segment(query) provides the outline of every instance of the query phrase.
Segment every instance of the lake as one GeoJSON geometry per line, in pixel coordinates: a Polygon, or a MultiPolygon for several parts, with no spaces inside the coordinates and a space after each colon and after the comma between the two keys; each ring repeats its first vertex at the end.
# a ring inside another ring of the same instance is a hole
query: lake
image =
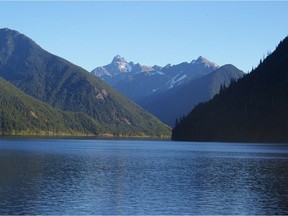
{"type": "Polygon", "coordinates": [[[110,140],[52,139],[21,138],[17,139],[1,138],[0,143],[0,215],[15,214],[69,214],[123,215],[139,214],[143,215],[192,214],[221,214],[236,214],[263,215],[288,214],[288,144],[263,144],[217,143],[179,142],[168,141],[110,140]]]}

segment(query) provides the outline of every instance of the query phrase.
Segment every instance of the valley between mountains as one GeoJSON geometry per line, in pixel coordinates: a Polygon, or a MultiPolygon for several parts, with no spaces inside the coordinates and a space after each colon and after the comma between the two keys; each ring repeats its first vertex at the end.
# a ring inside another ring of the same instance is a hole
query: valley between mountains
{"type": "Polygon", "coordinates": [[[288,106],[287,98],[288,74],[287,65],[288,59],[287,38],[282,41],[274,52],[266,58],[262,60],[257,68],[247,74],[230,63],[220,66],[202,56],[188,62],[184,62],[174,65],[168,64],[164,66],[148,66],[128,61],[119,55],[115,56],[109,64],[103,66],[95,65],[95,69],[90,72],[62,58],[50,53],[43,49],[30,38],[14,30],[6,28],[0,30],[0,135],[56,135],[132,137],[151,137],[170,138],[172,133],[172,140],[247,142],[288,142],[288,106]]]}
{"type": "MultiPolygon", "coordinates": [[[[180,115],[187,114],[180,109],[173,115],[163,117],[156,114],[164,108],[157,109],[158,104],[153,102],[154,98],[161,97],[161,95],[168,95],[176,89],[181,89],[193,81],[207,76],[220,67],[202,57],[189,63],[181,63],[177,65],[156,66],[151,67],[127,62],[124,58],[117,56],[113,59],[112,63],[103,67],[98,67],[90,73],[82,68],[44,50],[30,38],[14,30],[6,28],[0,30],[0,63],[1,89],[1,123],[0,134],[5,135],[82,135],[107,136],[166,137],[170,137],[172,123],[180,115]],[[146,110],[150,111],[153,115],[149,114],[146,110]],[[162,122],[156,118],[160,118],[162,122]]],[[[215,94],[223,83],[220,79],[208,97],[204,97],[201,101],[207,100],[215,94]]],[[[191,104],[182,106],[187,106],[187,111],[192,108],[191,104]]],[[[235,77],[231,75],[234,79],[239,77],[243,74],[239,71],[240,76],[235,77]]],[[[174,112],[171,104],[169,112],[174,112]]],[[[169,111],[169,106],[164,109],[169,111]]],[[[227,86],[230,81],[226,80],[227,86]]]]}
{"type": "Polygon", "coordinates": [[[57,135],[68,134],[102,136],[170,137],[171,133],[171,128],[161,122],[155,117],[135,104],[101,80],[82,68],[44,50],[32,40],[26,36],[16,31],[5,28],[0,30],[0,76],[7,81],[2,84],[5,88],[0,96],[1,110],[0,133],[5,135],[16,134],[44,134],[48,135],[52,134],[57,135]],[[11,93],[15,92],[15,94],[5,94],[9,88],[11,93]],[[26,98],[25,102],[21,98],[26,98]]]}
{"type": "Polygon", "coordinates": [[[90,72],[108,83],[114,88],[121,92],[140,106],[153,114],[163,122],[173,127],[177,119],[189,113],[197,103],[208,101],[213,98],[213,96],[219,92],[221,85],[225,86],[229,86],[231,80],[237,80],[244,76],[244,72],[230,64],[219,66],[215,63],[211,62],[205,58],[201,56],[197,59],[190,62],[183,62],[176,65],[167,64],[163,67],[157,65],[151,66],[147,66],[132,62],[128,62],[122,56],[116,55],[110,64],[103,66],[97,67],[90,72]]]}

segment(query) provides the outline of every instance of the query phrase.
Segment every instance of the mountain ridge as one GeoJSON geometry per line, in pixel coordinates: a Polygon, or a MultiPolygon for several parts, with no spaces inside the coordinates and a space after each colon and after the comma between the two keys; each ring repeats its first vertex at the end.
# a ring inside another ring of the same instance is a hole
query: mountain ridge
{"type": "Polygon", "coordinates": [[[168,135],[170,129],[153,116],[149,114],[105,83],[82,68],[44,50],[28,37],[13,30],[7,29],[0,29],[0,76],[11,83],[24,92],[38,99],[64,111],[81,112],[85,113],[103,126],[107,132],[116,135],[125,135],[131,136],[138,135],[157,136],[168,135]]]}
{"type": "Polygon", "coordinates": [[[116,89],[134,101],[137,101],[150,95],[167,90],[180,85],[207,74],[218,68],[219,66],[201,56],[189,63],[188,62],[184,62],[174,65],[168,64],[163,67],[155,65],[151,67],[132,62],[128,62],[122,56],[117,55],[113,59],[111,63],[104,66],[97,67],[90,72],[108,83],[116,89]],[[123,69],[121,71],[120,65],[123,69]]]}

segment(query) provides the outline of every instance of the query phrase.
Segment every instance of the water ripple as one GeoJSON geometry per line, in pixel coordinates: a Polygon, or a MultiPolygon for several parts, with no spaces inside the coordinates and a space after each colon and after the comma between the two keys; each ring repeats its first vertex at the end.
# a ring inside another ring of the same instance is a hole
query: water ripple
{"type": "Polygon", "coordinates": [[[0,140],[0,201],[0,214],[43,214],[47,215],[64,214],[68,215],[107,214],[111,215],[128,214],[136,214],[140,215],[153,214],[214,214],[233,214],[263,215],[288,214],[288,171],[287,166],[288,158],[286,146],[266,144],[263,151],[263,144],[249,146],[245,144],[228,144],[216,143],[212,144],[186,143],[162,142],[150,141],[106,141],[78,140],[74,141],[60,140],[23,140],[0,140]]]}

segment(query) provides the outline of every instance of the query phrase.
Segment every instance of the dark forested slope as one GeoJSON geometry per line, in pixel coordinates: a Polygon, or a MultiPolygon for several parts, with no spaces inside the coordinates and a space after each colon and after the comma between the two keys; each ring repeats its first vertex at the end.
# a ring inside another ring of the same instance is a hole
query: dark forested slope
{"type": "Polygon", "coordinates": [[[285,38],[278,46],[274,52],[266,58],[263,62],[261,61],[258,67],[239,81],[231,84],[229,88],[223,90],[210,101],[199,105],[190,113],[177,124],[173,131],[172,139],[177,140],[218,141],[264,142],[288,142],[288,38],[285,38]]]}

